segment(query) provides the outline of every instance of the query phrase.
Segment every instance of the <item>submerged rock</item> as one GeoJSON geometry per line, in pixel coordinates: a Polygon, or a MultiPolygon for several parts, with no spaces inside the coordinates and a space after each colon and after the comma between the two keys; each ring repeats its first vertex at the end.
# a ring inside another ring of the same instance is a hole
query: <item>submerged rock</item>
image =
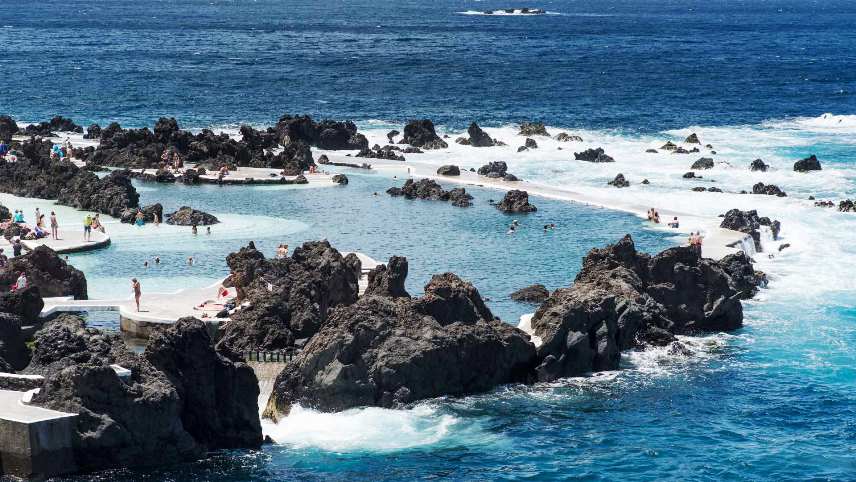
{"type": "Polygon", "coordinates": [[[613,186],[619,188],[629,187],[630,185],[629,181],[627,181],[622,173],[618,173],[613,180],[608,182],[608,184],[613,186]]]}
{"type": "Polygon", "coordinates": [[[794,167],[794,171],[801,172],[818,171],[822,169],[820,162],[814,154],[809,157],[795,162],[794,167]]]}
{"type": "Polygon", "coordinates": [[[583,142],[583,140],[580,136],[576,135],[572,135],[562,132],[556,135],[555,139],[560,142],[583,142]]]}
{"type": "Polygon", "coordinates": [[[432,121],[428,119],[412,120],[405,127],[402,142],[417,147],[428,149],[434,149],[447,148],[448,144],[437,135],[432,121]]]}
{"type": "Polygon", "coordinates": [[[523,332],[494,318],[473,286],[450,273],[434,276],[425,289],[425,297],[415,299],[367,295],[354,304],[334,309],[319,333],[312,338],[294,361],[288,364],[277,378],[265,415],[274,418],[287,413],[297,403],[322,411],[338,411],[359,406],[399,407],[419,400],[441,396],[459,396],[486,391],[498,385],[526,381],[534,359],[534,347],[523,332]]]}
{"type": "Polygon", "coordinates": [[[521,190],[510,190],[505,195],[502,201],[495,206],[504,213],[528,213],[538,211],[535,205],[529,203],[528,192],[521,190]]]}
{"type": "Polygon", "coordinates": [[[582,152],[574,153],[575,159],[588,162],[602,163],[607,162],[615,162],[613,158],[605,154],[603,148],[599,148],[593,149],[590,148],[582,152]]]}
{"type": "Polygon", "coordinates": [[[714,166],[714,162],[712,158],[700,158],[692,164],[691,169],[696,170],[701,170],[712,169],[714,166]]]}
{"type": "Polygon", "coordinates": [[[718,262],[700,257],[697,251],[689,247],[670,248],[654,256],[637,252],[631,238],[628,234],[616,244],[590,251],[583,261],[583,266],[571,287],[557,290],[538,308],[531,322],[535,334],[544,341],[538,348],[539,365],[536,370],[537,378],[543,382],[593,371],[618,369],[621,350],[638,346],[651,337],[651,332],[665,331],[674,334],[689,334],[708,331],[734,330],[742,325],[742,306],[728,274],[718,262]]]}
{"type": "Polygon", "coordinates": [[[753,194],[757,194],[772,195],[780,197],[785,197],[788,195],[777,186],[772,184],[766,185],[760,182],[754,185],[752,192],[753,194]]]}
{"type": "Polygon", "coordinates": [[[220,222],[215,216],[192,208],[188,206],[182,206],[175,212],[166,215],[166,223],[171,225],[190,226],[196,225],[199,226],[204,226],[216,224],[220,222]]]}
{"type": "Polygon", "coordinates": [[[545,125],[541,122],[525,122],[520,125],[518,135],[529,136],[549,136],[549,134],[546,130],[545,125]]]}
{"type": "Polygon", "coordinates": [[[342,185],[346,185],[350,182],[349,181],[348,177],[344,174],[337,174],[333,176],[332,177],[332,182],[342,185]]]}

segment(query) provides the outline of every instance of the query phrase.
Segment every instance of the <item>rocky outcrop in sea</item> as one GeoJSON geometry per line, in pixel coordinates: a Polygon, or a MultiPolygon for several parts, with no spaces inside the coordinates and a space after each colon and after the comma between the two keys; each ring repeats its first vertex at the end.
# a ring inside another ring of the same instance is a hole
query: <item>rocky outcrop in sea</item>
{"type": "Polygon", "coordinates": [[[504,196],[500,203],[496,204],[496,207],[501,211],[508,214],[517,213],[528,213],[537,211],[537,207],[529,202],[528,192],[521,190],[509,190],[504,196]]]}
{"type": "Polygon", "coordinates": [[[463,188],[454,188],[448,191],[444,190],[441,185],[431,179],[422,179],[415,181],[409,178],[401,188],[395,187],[390,188],[386,192],[393,197],[397,197],[401,196],[407,199],[417,199],[441,201],[448,201],[453,205],[459,207],[467,207],[471,206],[473,197],[463,188]]]}
{"type": "Polygon", "coordinates": [[[401,143],[425,149],[436,149],[447,148],[448,144],[437,135],[432,121],[429,119],[423,119],[419,120],[411,120],[404,128],[404,133],[401,143]]]}
{"type": "Polygon", "coordinates": [[[354,304],[335,308],[322,328],[277,378],[265,415],[275,419],[289,412],[294,403],[324,411],[338,411],[360,406],[400,407],[419,400],[446,395],[458,396],[487,391],[499,385],[527,381],[535,359],[535,348],[525,333],[495,318],[485,305],[477,289],[451,272],[434,276],[425,287],[425,295],[419,298],[394,297],[384,293],[368,294],[354,304]]]}
{"type": "Polygon", "coordinates": [[[804,172],[817,171],[822,170],[821,163],[813,153],[812,155],[808,157],[795,162],[793,169],[797,172],[804,172]]]}
{"type": "Polygon", "coordinates": [[[295,249],[291,257],[268,259],[251,244],[228,256],[227,263],[230,269],[229,283],[238,290],[239,302],[249,304],[231,315],[231,321],[222,328],[217,348],[227,352],[239,354],[252,350],[280,350],[304,343],[326,322],[329,309],[342,305],[349,305],[357,300],[359,279],[361,268],[359,259],[354,255],[343,256],[326,241],[307,242],[295,249]]]}
{"type": "MultiPolygon", "coordinates": [[[[597,371],[618,369],[621,351],[646,344],[665,345],[678,343],[673,334],[692,334],[711,331],[729,331],[742,326],[743,313],[739,295],[729,274],[718,261],[703,258],[691,247],[670,248],[654,256],[637,252],[631,236],[627,235],[616,244],[590,251],[583,261],[583,266],[571,287],[557,290],[538,308],[531,322],[533,333],[543,341],[538,348],[539,364],[535,371],[537,380],[545,381],[597,371]]],[[[744,258],[745,266],[751,269],[748,258],[744,258]]]]}
{"type": "Polygon", "coordinates": [[[574,153],[575,159],[588,162],[602,163],[607,162],[615,162],[613,158],[605,153],[603,148],[598,148],[594,149],[590,148],[582,152],[574,153]]]}
{"type": "Polygon", "coordinates": [[[216,224],[220,222],[215,216],[192,208],[188,206],[182,206],[176,211],[166,215],[166,224],[185,226],[206,226],[216,224]]]}
{"type": "Polygon", "coordinates": [[[756,210],[744,211],[737,209],[731,209],[721,217],[723,217],[720,227],[748,234],[753,238],[756,252],[762,252],[760,229],[761,226],[766,226],[770,228],[774,239],[777,239],[781,226],[780,222],[776,220],[771,220],[767,217],[759,217],[756,210]]]}

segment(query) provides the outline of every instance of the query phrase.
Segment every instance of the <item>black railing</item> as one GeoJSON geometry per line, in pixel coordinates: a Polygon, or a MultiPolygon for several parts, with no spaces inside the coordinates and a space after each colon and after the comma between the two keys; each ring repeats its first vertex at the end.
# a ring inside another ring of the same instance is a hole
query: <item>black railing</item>
{"type": "Polygon", "coordinates": [[[282,350],[251,350],[245,353],[245,359],[249,362],[260,362],[279,363],[290,362],[298,352],[298,350],[291,348],[287,348],[282,350]]]}

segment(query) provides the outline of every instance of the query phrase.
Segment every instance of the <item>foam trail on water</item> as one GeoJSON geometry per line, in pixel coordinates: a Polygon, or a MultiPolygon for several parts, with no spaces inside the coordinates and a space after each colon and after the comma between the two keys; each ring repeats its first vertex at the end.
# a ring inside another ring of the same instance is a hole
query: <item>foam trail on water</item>
{"type": "Polygon", "coordinates": [[[396,410],[371,407],[352,409],[337,413],[324,413],[294,405],[289,415],[276,424],[267,421],[263,423],[263,431],[278,443],[299,448],[316,448],[328,451],[343,453],[368,451],[375,452],[389,452],[434,445],[444,441],[462,420],[452,415],[442,413],[435,407],[428,404],[420,404],[408,410],[396,410]]]}

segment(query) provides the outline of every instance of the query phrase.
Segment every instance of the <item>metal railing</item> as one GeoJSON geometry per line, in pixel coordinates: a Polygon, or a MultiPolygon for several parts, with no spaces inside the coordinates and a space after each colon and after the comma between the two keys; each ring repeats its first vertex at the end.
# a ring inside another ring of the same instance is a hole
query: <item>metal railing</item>
{"type": "Polygon", "coordinates": [[[249,362],[254,362],[283,363],[292,361],[299,351],[293,347],[280,350],[251,350],[245,353],[245,360],[249,362]]]}

